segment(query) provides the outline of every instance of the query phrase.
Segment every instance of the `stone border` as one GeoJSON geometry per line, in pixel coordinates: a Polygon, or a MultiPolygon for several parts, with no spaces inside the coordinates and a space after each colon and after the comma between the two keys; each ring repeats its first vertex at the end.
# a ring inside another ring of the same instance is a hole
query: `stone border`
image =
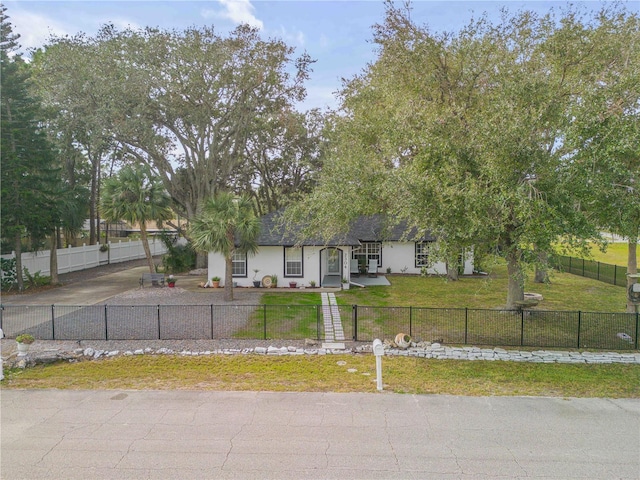
{"type": "MultiPolygon", "coordinates": [[[[450,347],[436,343],[422,342],[418,344],[414,343],[407,349],[400,349],[390,342],[385,342],[385,356],[401,356],[440,360],[493,361],[508,361],[532,363],[589,364],[640,364],[640,353],[550,351],[546,350],[532,351],[507,350],[502,348],[450,347]]],[[[199,351],[183,349],[179,350],[163,347],[155,349],[148,347],[143,349],[127,350],[101,350],[90,347],[77,348],[72,351],[48,350],[34,352],[23,357],[13,354],[5,359],[5,368],[25,368],[39,364],[54,363],[60,361],[82,361],[121,356],[158,355],[192,356],[233,355],[297,356],[361,354],[372,354],[372,344],[364,344],[345,349],[305,348],[294,346],[260,346],[244,348],[223,348],[199,351]]]]}

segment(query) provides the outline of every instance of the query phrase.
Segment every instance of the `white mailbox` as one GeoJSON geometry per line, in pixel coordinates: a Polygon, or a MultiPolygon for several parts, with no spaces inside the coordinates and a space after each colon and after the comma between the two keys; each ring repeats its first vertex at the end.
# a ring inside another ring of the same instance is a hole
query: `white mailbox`
{"type": "Polygon", "coordinates": [[[381,340],[376,338],[373,342],[373,352],[375,356],[383,356],[384,354],[384,346],[381,340]]]}

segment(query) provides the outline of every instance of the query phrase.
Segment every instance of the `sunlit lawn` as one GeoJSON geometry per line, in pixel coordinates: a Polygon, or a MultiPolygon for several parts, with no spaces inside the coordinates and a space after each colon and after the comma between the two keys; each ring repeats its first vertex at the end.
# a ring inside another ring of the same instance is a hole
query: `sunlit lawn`
{"type": "MultiPolygon", "coordinates": [[[[375,361],[373,355],[345,355],[286,357],[271,357],[254,355],[182,357],[181,356],[156,356],[126,357],[76,363],[60,363],[7,373],[3,388],[106,389],[150,389],[292,391],[337,392],[376,392],[375,361]]],[[[429,360],[403,357],[385,357],[382,362],[384,389],[389,392],[422,394],[487,395],[514,395],[582,397],[640,398],[640,366],[619,364],[603,365],[528,364],[508,362],[484,362],[429,360]]]]}
{"type": "MultiPolygon", "coordinates": [[[[568,251],[562,253],[568,256],[572,256],[578,258],[584,258],[587,260],[592,260],[619,266],[626,266],[628,257],[628,243],[611,243],[606,246],[605,252],[603,252],[596,246],[591,247],[589,255],[584,255],[577,251],[568,251]]],[[[636,253],[638,250],[636,247],[636,253]]]]}

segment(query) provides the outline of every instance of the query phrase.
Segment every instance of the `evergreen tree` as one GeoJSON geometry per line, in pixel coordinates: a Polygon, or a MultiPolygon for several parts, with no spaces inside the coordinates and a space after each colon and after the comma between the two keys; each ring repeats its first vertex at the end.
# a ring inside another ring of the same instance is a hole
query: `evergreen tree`
{"type": "Polygon", "coordinates": [[[12,242],[16,255],[17,278],[19,291],[24,288],[21,259],[23,237],[28,236],[34,245],[39,245],[51,230],[51,226],[55,215],[55,195],[59,182],[59,177],[54,167],[55,154],[41,126],[41,112],[39,102],[28,93],[29,67],[18,54],[10,58],[9,53],[18,49],[17,36],[12,33],[12,28],[5,13],[6,9],[2,6],[0,20],[0,119],[2,125],[0,150],[1,170],[1,237],[12,242]]]}

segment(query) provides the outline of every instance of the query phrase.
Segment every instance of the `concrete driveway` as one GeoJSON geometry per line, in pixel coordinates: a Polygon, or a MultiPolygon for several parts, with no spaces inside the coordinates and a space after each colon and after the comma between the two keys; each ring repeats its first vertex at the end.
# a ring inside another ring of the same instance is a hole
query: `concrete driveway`
{"type": "Polygon", "coordinates": [[[28,291],[24,294],[3,296],[2,303],[16,305],[86,305],[97,304],[126,291],[139,287],[139,280],[144,272],[149,272],[148,266],[129,269],[96,277],[82,282],[78,282],[44,291],[33,293],[28,291]]]}
{"type": "Polygon", "coordinates": [[[28,391],[6,390],[2,392],[1,470],[3,479],[251,479],[624,479],[640,479],[640,403],[636,400],[433,396],[372,394],[157,391],[28,391]]]}

